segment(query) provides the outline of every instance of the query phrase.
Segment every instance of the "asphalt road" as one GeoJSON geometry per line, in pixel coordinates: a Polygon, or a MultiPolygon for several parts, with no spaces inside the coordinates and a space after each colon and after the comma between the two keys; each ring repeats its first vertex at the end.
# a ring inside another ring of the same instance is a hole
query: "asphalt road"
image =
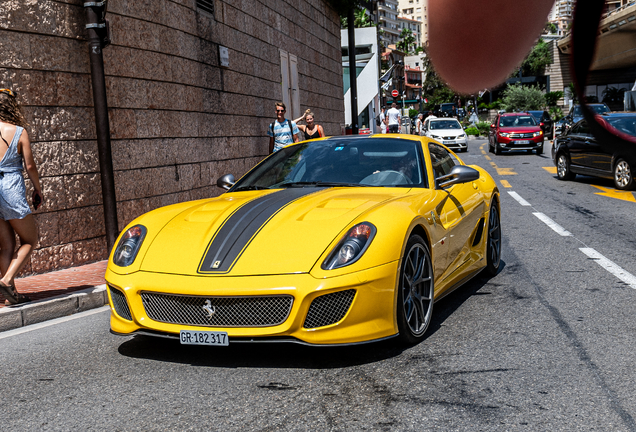
{"type": "Polygon", "coordinates": [[[613,188],[611,182],[584,177],[572,182],[561,182],[544,167],[553,167],[548,151],[542,156],[523,154],[488,155],[485,141],[473,141],[462,159],[489,169],[500,186],[504,251],[501,272],[492,279],[478,278],[435,305],[435,318],[424,342],[404,350],[386,342],[359,347],[318,349],[292,345],[235,345],[216,349],[186,346],[164,339],[115,337],[108,332],[108,311],[103,309],[36,326],[0,333],[1,395],[1,430],[179,430],[268,431],[326,430],[475,431],[636,431],[636,336],[636,281],[636,247],[634,237],[636,201],[598,194],[613,188]]]}

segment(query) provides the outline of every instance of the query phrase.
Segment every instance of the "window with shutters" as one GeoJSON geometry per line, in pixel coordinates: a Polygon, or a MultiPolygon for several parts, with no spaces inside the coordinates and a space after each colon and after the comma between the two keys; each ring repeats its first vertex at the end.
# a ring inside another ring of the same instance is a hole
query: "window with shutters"
{"type": "Polygon", "coordinates": [[[298,67],[298,63],[297,56],[280,49],[282,88],[282,102],[286,105],[289,118],[294,119],[301,116],[299,90],[298,67]]]}

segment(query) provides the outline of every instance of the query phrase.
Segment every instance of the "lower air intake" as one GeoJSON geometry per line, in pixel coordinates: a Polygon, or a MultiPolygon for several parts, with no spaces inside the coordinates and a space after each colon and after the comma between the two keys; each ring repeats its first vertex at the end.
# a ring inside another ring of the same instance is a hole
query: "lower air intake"
{"type": "Polygon", "coordinates": [[[343,319],[350,307],[355,296],[355,290],[351,290],[341,291],[320,296],[313,300],[309,308],[303,327],[306,328],[315,328],[334,324],[343,319]]]}
{"type": "Polygon", "coordinates": [[[125,295],[120,291],[109,286],[111,298],[116,314],[125,319],[132,321],[132,317],[130,311],[125,295]]]}
{"type": "Polygon", "coordinates": [[[175,324],[222,327],[267,327],[281,324],[288,318],[293,302],[293,297],[288,295],[272,296],[217,297],[211,296],[197,296],[177,295],[146,292],[141,294],[143,305],[148,317],[155,321],[175,324]]]}

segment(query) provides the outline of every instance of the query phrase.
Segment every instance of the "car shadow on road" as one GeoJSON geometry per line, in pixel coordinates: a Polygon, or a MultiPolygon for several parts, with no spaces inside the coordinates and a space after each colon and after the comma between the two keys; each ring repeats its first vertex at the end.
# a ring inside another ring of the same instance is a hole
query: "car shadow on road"
{"type": "MultiPolygon", "coordinates": [[[[118,349],[120,354],[127,357],[174,363],[189,364],[194,366],[224,368],[289,368],[322,369],[341,368],[377,362],[399,356],[412,347],[399,344],[393,339],[361,345],[334,347],[322,347],[308,346],[291,343],[231,343],[225,347],[213,347],[181,345],[178,340],[139,335],[121,343],[118,349]]],[[[433,317],[425,338],[420,344],[426,344],[426,340],[442,328],[443,323],[465,302],[472,296],[479,295],[479,291],[489,282],[490,278],[479,275],[435,304],[433,317]]],[[[499,272],[505,266],[502,259],[499,272]]]]}

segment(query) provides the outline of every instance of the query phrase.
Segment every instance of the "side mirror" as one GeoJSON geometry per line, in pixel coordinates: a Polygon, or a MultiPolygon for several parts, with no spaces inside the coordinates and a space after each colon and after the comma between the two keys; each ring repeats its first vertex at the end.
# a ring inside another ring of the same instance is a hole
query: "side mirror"
{"type": "Polygon", "coordinates": [[[463,165],[457,165],[452,168],[450,173],[446,175],[436,178],[436,182],[440,188],[445,188],[457,184],[465,183],[473,181],[478,180],[480,176],[479,171],[473,168],[463,165]]]}
{"type": "Polygon", "coordinates": [[[226,174],[218,179],[217,182],[217,186],[224,189],[229,190],[235,183],[235,179],[233,175],[231,174],[226,174]]]}
{"type": "Polygon", "coordinates": [[[493,122],[490,126],[491,128],[495,128],[496,126],[493,122]]]}

